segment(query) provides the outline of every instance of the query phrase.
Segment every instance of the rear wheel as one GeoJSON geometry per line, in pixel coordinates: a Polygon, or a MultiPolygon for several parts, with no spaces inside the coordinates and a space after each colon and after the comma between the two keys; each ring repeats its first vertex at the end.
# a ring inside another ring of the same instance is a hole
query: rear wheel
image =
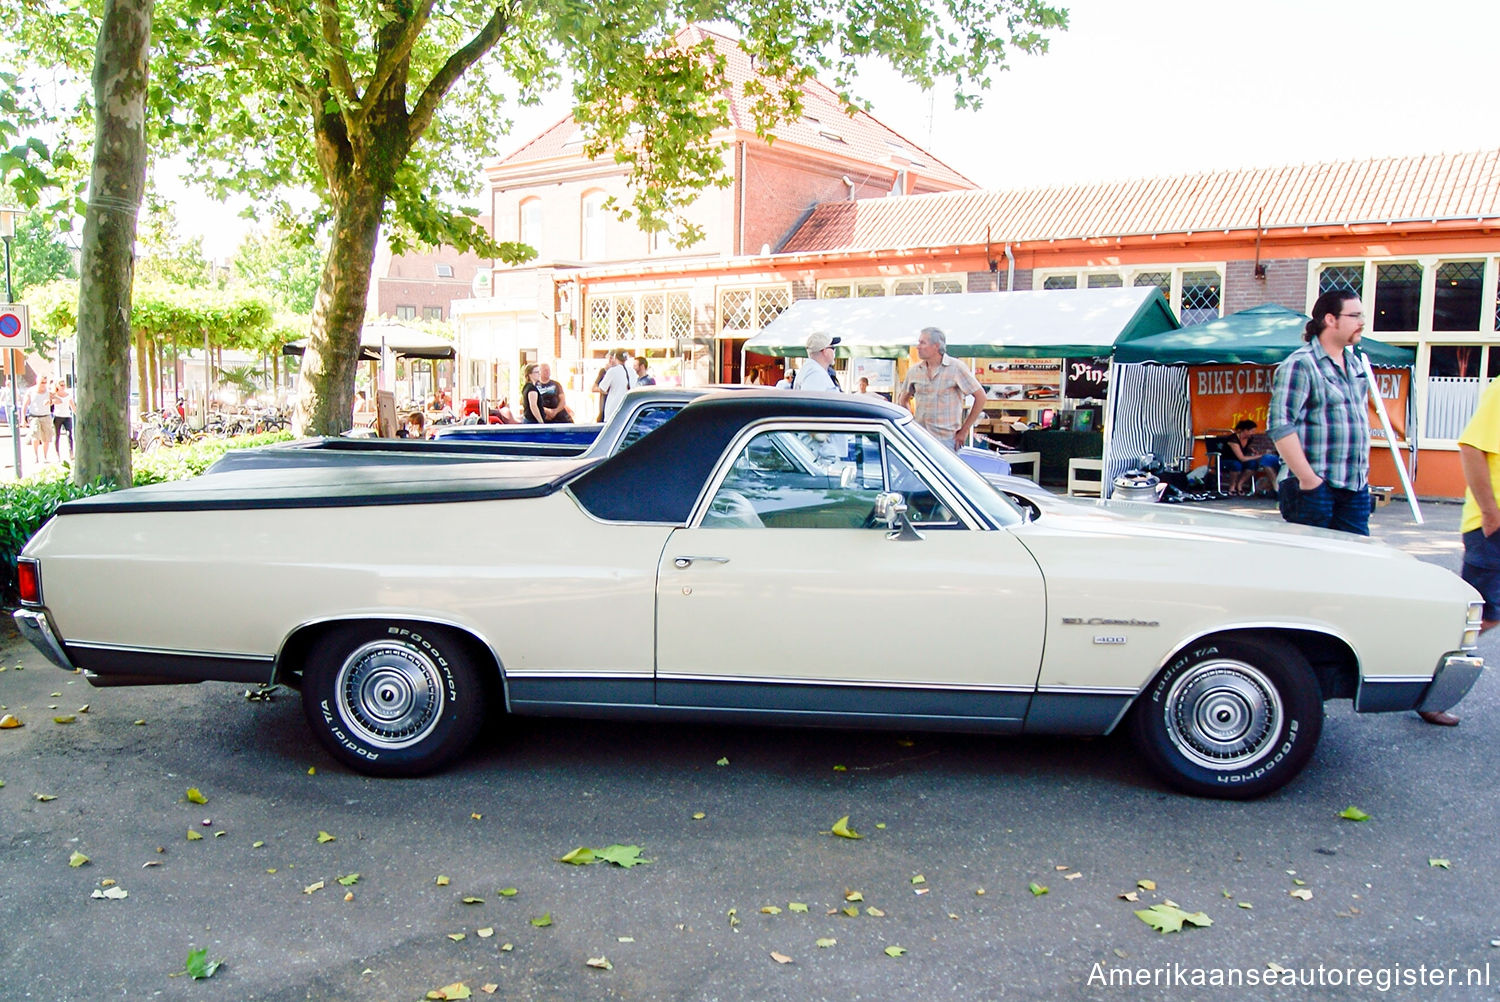
{"type": "Polygon", "coordinates": [[[1273,791],[1294,778],[1310,759],[1320,736],[1323,719],[1322,693],[1316,676],[1298,649],[1279,640],[1204,640],[1186,650],[1157,676],[1132,709],[1131,733],[1143,757],[1166,782],[1192,795],[1246,800],[1273,791]]]}
{"type": "Polygon", "coordinates": [[[485,716],[485,686],[468,644],[456,633],[439,627],[394,621],[354,623],[331,629],[310,647],[305,665],[302,689],[304,713],[317,739],[339,760],[362,773],[380,776],[411,776],[433,771],[462,753],[471,744],[485,716]]]}

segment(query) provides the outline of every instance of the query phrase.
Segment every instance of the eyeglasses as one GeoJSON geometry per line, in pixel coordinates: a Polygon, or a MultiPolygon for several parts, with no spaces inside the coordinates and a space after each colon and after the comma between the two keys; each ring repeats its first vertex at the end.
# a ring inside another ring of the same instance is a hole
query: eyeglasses
{"type": "Polygon", "coordinates": [[[1362,321],[1365,316],[1362,312],[1358,312],[1354,313],[1341,313],[1336,315],[1340,317],[1345,317],[1362,321]]]}

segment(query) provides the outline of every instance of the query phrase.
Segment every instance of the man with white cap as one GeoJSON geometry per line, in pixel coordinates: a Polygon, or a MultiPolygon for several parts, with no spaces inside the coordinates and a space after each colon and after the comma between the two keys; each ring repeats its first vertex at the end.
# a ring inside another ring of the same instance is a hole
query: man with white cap
{"type": "Polygon", "coordinates": [[[792,389],[828,392],[841,392],[840,387],[830,371],[835,355],[834,347],[842,342],[840,338],[820,331],[809,334],[806,344],[808,362],[798,370],[792,389]]]}

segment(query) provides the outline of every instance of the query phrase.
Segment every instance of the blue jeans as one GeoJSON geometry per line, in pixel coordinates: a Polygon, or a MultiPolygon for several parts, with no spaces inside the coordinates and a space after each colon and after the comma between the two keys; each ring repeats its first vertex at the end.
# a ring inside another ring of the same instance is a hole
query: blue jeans
{"type": "Polygon", "coordinates": [[[1310,491],[1302,491],[1295,476],[1289,476],[1278,484],[1278,505],[1283,518],[1288,522],[1342,531],[1365,536],[1369,535],[1368,522],[1371,509],[1371,499],[1367,487],[1354,490],[1333,487],[1325,480],[1310,491]]]}

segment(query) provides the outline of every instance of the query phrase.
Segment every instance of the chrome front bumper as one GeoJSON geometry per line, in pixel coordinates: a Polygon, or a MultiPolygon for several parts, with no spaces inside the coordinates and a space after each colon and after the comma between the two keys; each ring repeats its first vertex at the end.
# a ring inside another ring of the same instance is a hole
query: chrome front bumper
{"type": "Polygon", "coordinates": [[[1438,667],[1431,682],[1426,688],[1416,709],[1420,711],[1446,711],[1456,705],[1468,692],[1482,673],[1484,665],[1483,658],[1465,654],[1452,654],[1444,657],[1438,667]]]}
{"type": "Polygon", "coordinates": [[[60,641],[54,632],[44,610],[29,608],[17,609],[13,617],[22,636],[41,652],[48,660],[60,668],[71,672],[77,670],[65,651],[60,641]]]}

